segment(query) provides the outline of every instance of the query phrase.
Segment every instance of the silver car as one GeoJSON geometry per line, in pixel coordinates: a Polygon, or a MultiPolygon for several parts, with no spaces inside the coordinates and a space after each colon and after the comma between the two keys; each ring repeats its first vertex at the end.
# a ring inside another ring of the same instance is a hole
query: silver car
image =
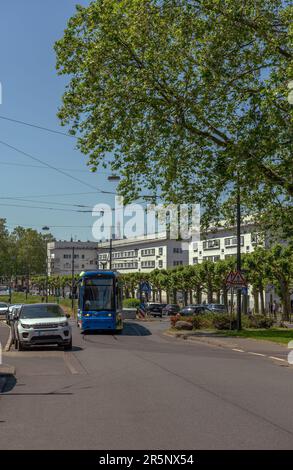
{"type": "Polygon", "coordinates": [[[6,323],[9,325],[11,325],[14,319],[14,316],[17,314],[20,309],[22,305],[20,304],[16,304],[14,305],[10,305],[6,314],[6,323]]]}
{"type": "Polygon", "coordinates": [[[0,303],[0,318],[5,319],[6,319],[6,317],[9,306],[7,303],[1,302],[0,303]]]}
{"type": "Polygon", "coordinates": [[[58,304],[46,304],[27,304],[22,306],[14,322],[15,349],[22,350],[28,347],[43,345],[55,344],[67,350],[72,350],[72,331],[68,321],[69,315],[66,315],[58,304]]]}

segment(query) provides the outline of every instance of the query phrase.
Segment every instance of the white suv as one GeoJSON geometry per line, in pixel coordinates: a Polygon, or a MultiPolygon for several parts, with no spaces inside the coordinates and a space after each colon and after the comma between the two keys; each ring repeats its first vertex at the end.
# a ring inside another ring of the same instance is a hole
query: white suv
{"type": "Polygon", "coordinates": [[[56,344],[63,347],[66,350],[72,350],[72,331],[68,321],[69,315],[66,315],[58,304],[46,304],[27,304],[22,306],[15,320],[14,330],[15,334],[15,348],[19,350],[36,345],[56,344]]]}

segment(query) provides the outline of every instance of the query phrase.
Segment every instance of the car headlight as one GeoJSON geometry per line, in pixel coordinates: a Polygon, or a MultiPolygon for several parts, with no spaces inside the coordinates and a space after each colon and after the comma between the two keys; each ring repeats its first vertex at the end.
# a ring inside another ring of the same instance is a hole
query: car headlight
{"type": "Polygon", "coordinates": [[[24,329],[29,329],[32,327],[29,325],[21,323],[21,327],[24,329]]]}
{"type": "Polygon", "coordinates": [[[60,327],[64,327],[68,326],[68,321],[66,321],[59,324],[60,327]]]}

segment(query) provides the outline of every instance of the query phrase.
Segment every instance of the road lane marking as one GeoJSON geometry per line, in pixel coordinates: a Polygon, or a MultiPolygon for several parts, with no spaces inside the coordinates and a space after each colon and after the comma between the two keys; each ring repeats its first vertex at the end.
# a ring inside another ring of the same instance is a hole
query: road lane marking
{"type": "Polygon", "coordinates": [[[232,350],[237,352],[241,352],[244,353],[245,351],[241,349],[233,348],[232,350]]]}
{"type": "Polygon", "coordinates": [[[261,353],[253,352],[249,352],[247,353],[253,355],[257,356],[266,357],[266,355],[261,353]]]}
{"type": "Polygon", "coordinates": [[[278,361],[287,362],[287,360],[280,358],[272,356],[269,356],[269,358],[273,359],[278,361]]]}
{"type": "Polygon", "coordinates": [[[70,360],[72,359],[72,354],[69,352],[65,353],[64,352],[63,356],[65,364],[73,376],[74,375],[79,374],[79,373],[75,367],[73,365],[70,360]]]}

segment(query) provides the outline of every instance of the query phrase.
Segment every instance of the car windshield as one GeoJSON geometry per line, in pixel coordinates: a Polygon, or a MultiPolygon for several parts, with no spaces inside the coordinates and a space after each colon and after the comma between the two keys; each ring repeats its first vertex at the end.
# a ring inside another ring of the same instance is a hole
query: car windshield
{"type": "Polygon", "coordinates": [[[63,311],[60,307],[59,305],[49,305],[43,304],[45,305],[29,305],[22,307],[21,313],[20,314],[20,318],[24,319],[47,318],[53,318],[64,317],[65,315],[63,311]]]}
{"type": "Polygon", "coordinates": [[[7,304],[4,303],[0,303],[0,308],[7,308],[7,304]]]}

